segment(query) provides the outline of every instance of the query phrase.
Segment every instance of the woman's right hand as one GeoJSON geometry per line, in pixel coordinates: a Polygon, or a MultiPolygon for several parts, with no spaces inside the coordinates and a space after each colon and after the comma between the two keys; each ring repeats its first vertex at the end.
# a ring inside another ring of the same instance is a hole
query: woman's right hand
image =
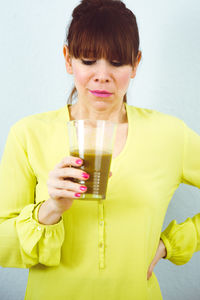
{"type": "Polygon", "coordinates": [[[82,169],[76,168],[81,166],[83,162],[80,158],[71,156],[64,158],[60,163],[59,162],[51,172],[50,170],[48,181],[47,180],[48,192],[50,197],[49,201],[51,201],[52,207],[54,207],[55,211],[61,215],[62,213],[70,208],[75,198],[79,199],[81,193],[83,193],[87,190],[86,186],[72,181],[71,179],[86,180],[89,178],[89,174],[86,173],[81,170],[82,169]]]}
{"type": "MultiPolygon", "coordinates": [[[[38,214],[38,219],[39,223],[48,225],[57,223],[59,221],[62,214],[71,207],[75,198],[79,198],[78,194],[84,193],[87,189],[86,185],[82,185],[72,181],[71,179],[77,179],[85,181],[89,178],[89,174],[86,173],[81,170],[82,169],[76,168],[81,166],[83,162],[82,159],[80,163],[77,162],[81,159],[77,157],[69,156],[71,157],[66,157],[58,164],[55,167],[49,174],[49,177],[47,181],[48,191],[50,198],[42,203],[39,209],[38,214]],[[81,188],[85,187],[85,190],[81,189],[81,188]]],[[[112,172],[110,172],[109,177],[112,177],[112,172]]]]}

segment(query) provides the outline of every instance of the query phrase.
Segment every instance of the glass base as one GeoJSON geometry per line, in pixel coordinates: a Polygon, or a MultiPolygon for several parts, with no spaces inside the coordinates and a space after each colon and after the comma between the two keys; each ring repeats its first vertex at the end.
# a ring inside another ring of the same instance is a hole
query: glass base
{"type": "Polygon", "coordinates": [[[95,194],[84,193],[83,195],[82,193],[79,199],[80,200],[103,200],[105,199],[105,195],[101,195],[95,194]]]}

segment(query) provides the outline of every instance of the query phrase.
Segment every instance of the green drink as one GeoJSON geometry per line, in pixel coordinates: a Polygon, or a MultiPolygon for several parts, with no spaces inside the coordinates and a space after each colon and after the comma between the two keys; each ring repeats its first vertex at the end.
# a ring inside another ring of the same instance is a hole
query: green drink
{"type": "Polygon", "coordinates": [[[72,156],[81,158],[83,161],[82,167],[78,167],[90,175],[89,179],[85,180],[78,180],[70,178],[70,180],[83,184],[87,186],[87,191],[81,195],[79,199],[94,200],[100,200],[106,198],[106,193],[108,180],[112,156],[112,152],[116,133],[117,125],[116,123],[113,123],[107,120],[93,120],[87,119],[85,120],[74,120],[67,122],[68,133],[69,139],[70,155],[72,156]]]}
{"type": "Polygon", "coordinates": [[[81,194],[80,200],[81,199],[105,199],[108,180],[112,154],[104,151],[105,152],[96,151],[92,149],[88,150],[85,150],[82,156],[79,152],[79,150],[75,150],[71,152],[70,153],[71,156],[79,157],[83,160],[83,164],[80,168],[84,171],[90,175],[89,179],[85,181],[82,180],[80,181],[77,180],[76,182],[83,184],[87,186],[87,190],[86,193],[81,194]]]}

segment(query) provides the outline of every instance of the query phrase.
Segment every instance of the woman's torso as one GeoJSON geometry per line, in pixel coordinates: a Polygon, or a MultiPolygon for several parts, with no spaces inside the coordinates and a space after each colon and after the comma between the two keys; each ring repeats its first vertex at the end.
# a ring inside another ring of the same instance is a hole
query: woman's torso
{"type": "MultiPolygon", "coordinates": [[[[26,296],[27,300],[44,299],[46,295],[50,299],[54,299],[56,294],[61,299],[80,299],[88,299],[88,294],[92,291],[90,298],[96,300],[101,298],[118,299],[132,299],[136,294],[138,300],[155,299],[162,299],[158,283],[154,273],[148,282],[146,278],[147,269],[155,254],[165,213],[172,194],[176,188],[179,180],[182,160],[180,153],[182,153],[182,128],[175,119],[162,115],[150,110],[128,106],[128,124],[123,123],[118,127],[113,156],[117,158],[112,160],[111,169],[113,175],[109,180],[106,200],[102,203],[77,200],[64,216],[65,238],[62,249],[60,266],[53,268],[40,265],[30,268],[30,273],[26,296]],[[56,278],[60,278],[55,291],[53,284],[56,278]],[[176,140],[176,148],[172,147],[176,140]],[[168,125],[173,121],[173,127],[168,125]],[[43,288],[48,285],[48,289],[43,288]]],[[[38,180],[36,188],[36,202],[46,199],[48,195],[46,184],[48,172],[53,168],[55,164],[63,158],[68,148],[68,141],[66,131],[66,123],[69,119],[68,112],[65,107],[58,112],[48,114],[43,122],[43,116],[34,117],[34,123],[28,125],[32,130],[26,132],[27,144],[32,151],[29,156],[30,161],[38,180]],[[48,115],[49,121],[45,120],[48,115]]]]}

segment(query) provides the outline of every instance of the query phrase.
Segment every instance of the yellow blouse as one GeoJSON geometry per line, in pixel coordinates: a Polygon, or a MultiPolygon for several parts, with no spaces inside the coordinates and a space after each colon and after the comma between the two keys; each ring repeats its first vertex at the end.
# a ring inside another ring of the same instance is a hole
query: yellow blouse
{"type": "Polygon", "coordinates": [[[65,156],[69,156],[69,150],[66,123],[69,119],[68,105],[57,110],[28,116],[15,123],[10,129],[1,161],[0,170],[0,265],[4,267],[30,268],[25,300],[66,300],[126,300],[160,300],[162,297],[158,281],[154,273],[147,281],[147,270],[156,252],[161,237],[167,248],[167,259],[177,265],[187,263],[196,251],[200,251],[200,213],[180,224],[173,220],[165,230],[161,231],[167,208],[175,191],[181,183],[189,184],[200,188],[200,136],[191,129],[180,119],[154,110],[135,107],[126,104],[128,119],[128,138],[122,151],[111,163],[112,176],[109,180],[106,200],[100,201],[75,200],[71,208],[63,214],[60,221],[53,225],[43,225],[38,222],[37,215],[40,205],[49,198],[47,186],[48,174],[65,156]]]}

